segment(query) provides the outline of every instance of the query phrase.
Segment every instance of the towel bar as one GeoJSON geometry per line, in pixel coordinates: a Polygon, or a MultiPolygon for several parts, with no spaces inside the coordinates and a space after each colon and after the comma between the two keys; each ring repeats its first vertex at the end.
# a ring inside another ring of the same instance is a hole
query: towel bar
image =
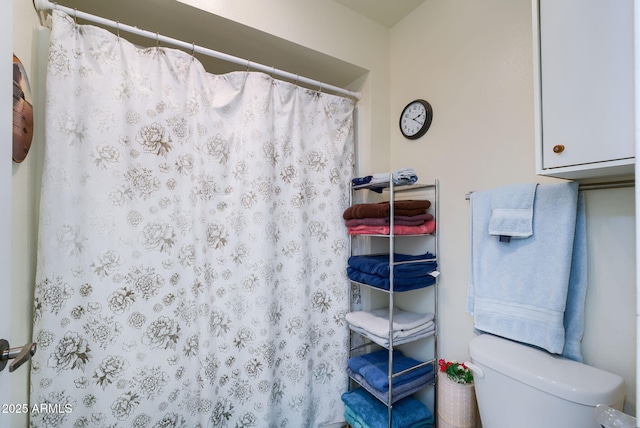
{"type": "MultiPolygon", "coordinates": [[[[635,187],[635,180],[630,179],[628,180],[614,181],[610,182],[592,183],[584,183],[579,185],[579,190],[590,190],[609,189],[618,188],[635,187]]],[[[469,191],[465,196],[465,200],[469,200],[471,194],[475,191],[469,191]]]]}

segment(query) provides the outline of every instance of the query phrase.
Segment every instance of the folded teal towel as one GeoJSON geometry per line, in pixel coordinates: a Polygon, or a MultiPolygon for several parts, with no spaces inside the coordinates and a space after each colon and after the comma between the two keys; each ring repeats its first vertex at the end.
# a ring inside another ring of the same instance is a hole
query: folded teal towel
{"type": "Polygon", "coordinates": [[[345,405],[344,408],[345,408],[344,413],[345,421],[353,428],[371,428],[362,424],[361,418],[352,411],[349,407],[345,405]]]}
{"type": "MultiPolygon", "coordinates": [[[[388,426],[386,423],[382,426],[370,426],[365,423],[362,418],[358,415],[351,409],[345,405],[345,410],[344,414],[346,422],[353,428],[387,428],[388,426]]],[[[422,420],[424,421],[419,421],[405,428],[433,428],[434,424],[433,420],[422,420]]]]}
{"type": "Polygon", "coordinates": [[[547,185],[538,185],[535,196],[533,226],[535,233],[527,239],[513,240],[507,244],[488,234],[491,211],[491,191],[474,192],[471,196],[471,226],[470,267],[467,311],[474,316],[474,329],[536,346],[577,361],[581,361],[580,344],[583,332],[586,289],[586,261],[584,215],[584,205],[578,195],[578,183],[562,183],[547,185]]]}
{"type": "Polygon", "coordinates": [[[533,223],[534,201],[537,185],[537,183],[528,183],[526,184],[521,184],[498,187],[491,190],[491,216],[489,222],[489,234],[496,236],[506,236],[516,238],[525,238],[530,237],[533,233],[533,223]]]}
{"type": "MultiPolygon", "coordinates": [[[[342,400],[345,405],[345,413],[349,412],[359,421],[361,426],[367,426],[371,428],[388,427],[388,408],[382,403],[362,388],[358,388],[342,394],[342,400]]],[[[412,397],[407,397],[400,400],[393,405],[392,420],[392,428],[416,428],[433,424],[434,417],[430,411],[419,401],[412,397]]]]}

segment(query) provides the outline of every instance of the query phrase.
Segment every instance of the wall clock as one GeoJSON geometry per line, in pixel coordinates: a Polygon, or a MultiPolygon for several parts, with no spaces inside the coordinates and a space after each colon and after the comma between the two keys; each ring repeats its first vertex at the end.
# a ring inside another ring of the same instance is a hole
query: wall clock
{"type": "Polygon", "coordinates": [[[430,103],[422,99],[418,99],[409,103],[403,110],[400,117],[399,124],[400,129],[403,136],[408,139],[417,139],[423,136],[429,128],[431,124],[433,116],[433,111],[430,103]]]}

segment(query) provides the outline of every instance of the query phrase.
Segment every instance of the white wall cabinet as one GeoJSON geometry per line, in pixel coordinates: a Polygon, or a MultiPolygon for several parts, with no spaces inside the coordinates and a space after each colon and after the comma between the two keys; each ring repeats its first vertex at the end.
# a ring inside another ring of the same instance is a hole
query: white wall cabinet
{"type": "Polygon", "coordinates": [[[536,124],[536,166],[538,174],[574,179],[633,173],[635,160],[634,65],[634,19],[633,0],[533,0],[534,69],[536,124]]]}

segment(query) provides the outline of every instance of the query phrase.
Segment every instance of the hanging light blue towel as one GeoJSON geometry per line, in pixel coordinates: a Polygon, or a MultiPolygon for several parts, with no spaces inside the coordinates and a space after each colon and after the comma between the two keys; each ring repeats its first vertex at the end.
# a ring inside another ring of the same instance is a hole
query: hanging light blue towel
{"type": "Polygon", "coordinates": [[[579,195],[577,182],[537,186],[533,211],[533,235],[526,239],[520,239],[505,243],[488,233],[491,214],[491,191],[474,192],[471,196],[471,233],[469,290],[466,311],[474,316],[474,329],[536,346],[577,361],[582,361],[580,349],[584,323],[584,307],[586,292],[586,243],[583,199],[579,195]]]}
{"type": "Polygon", "coordinates": [[[518,238],[520,239],[530,237],[533,233],[533,209],[537,183],[528,183],[498,187],[491,190],[491,215],[489,223],[489,234],[503,237],[518,238]]]}

